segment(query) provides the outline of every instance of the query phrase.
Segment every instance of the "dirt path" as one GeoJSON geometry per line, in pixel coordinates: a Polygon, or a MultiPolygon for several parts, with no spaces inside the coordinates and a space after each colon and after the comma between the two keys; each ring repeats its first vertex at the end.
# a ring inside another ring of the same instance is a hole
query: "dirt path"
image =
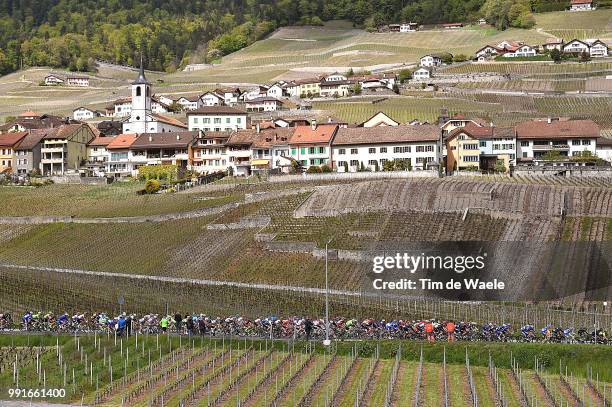
{"type": "Polygon", "coordinates": [[[527,401],[523,396],[519,388],[519,384],[518,384],[514,375],[511,371],[509,371],[505,374],[507,374],[507,379],[511,389],[518,399],[521,406],[522,407],[528,407],[529,405],[527,401]]]}
{"type": "Polygon", "coordinates": [[[254,405],[263,398],[263,395],[275,381],[275,378],[282,372],[284,368],[290,366],[290,359],[295,356],[290,354],[282,361],[271,371],[269,376],[259,384],[257,390],[248,398],[241,404],[245,407],[250,407],[254,405]]]}
{"type": "Polygon", "coordinates": [[[339,388],[335,395],[333,400],[332,407],[338,407],[347,395],[347,391],[352,388],[358,378],[357,374],[358,374],[361,366],[366,362],[364,359],[358,358],[347,373],[346,379],[339,388]]]}
{"type": "Polygon", "coordinates": [[[559,380],[560,385],[559,388],[562,395],[571,405],[573,407],[579,407],[583,404],[581,402],[577,397],[577,396],[566,381],[560,377],[559,380]]]}
{"type": "Polygon", "coordinates": [[[377,360],[377,364],[368,382],[366,390],[364,393],[363,398],[364,405],[369,406],[373,393],[380,378],[382,371],[383,364],[378,362],[377,360]]]}
{"type": "Polygon", "coordinates": [[[536,394],[541,400],[544,400],[547,407],[556,407],[555,404],[554,400],[551,399],[546,390],[538,378],[534,373],[532,376],[533,383],[536,394]]]}

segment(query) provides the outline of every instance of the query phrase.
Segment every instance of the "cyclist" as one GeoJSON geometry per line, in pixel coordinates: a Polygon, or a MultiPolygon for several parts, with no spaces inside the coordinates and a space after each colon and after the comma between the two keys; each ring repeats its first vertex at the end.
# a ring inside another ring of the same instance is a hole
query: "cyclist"
{"type": "Polygon", "coordinates": [[[454,342],[455,340],[455,325],[453,321],[448,321],[446,325],[446,329],[448,340],[448,342],[454,342]]]}
{"type": "Polygon", "coordinates": [[[163,316],[161,320],[160,321],[160,326],[162,330],[163,333],[166,333],[168,328],[169,322],[166,316],[163,316]]]}
{"type": "Polygon", "coordinates": [[[425,331],[428,343],[429,342],[435,342],[434,327],[432,322],[431,321],[427,321],[425,324],[425,331]]]}

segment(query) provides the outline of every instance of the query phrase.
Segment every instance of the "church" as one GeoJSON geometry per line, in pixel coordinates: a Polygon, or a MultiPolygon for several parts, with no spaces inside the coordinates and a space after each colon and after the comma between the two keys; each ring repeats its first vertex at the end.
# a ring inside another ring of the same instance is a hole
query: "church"
{"type": "Polygon", "coordinates": [[[132,84],[132,95],[131,100],[132,104],[131,113],[128,119],[124,121],[122,126],[123,133],[153,133],[176,132],[186,131],[187,126],[179,120],[158,114],[152,112],[151,107],[152,92],[151,87],[151,83],[146,79],[142,60],[138,77],[132,84]]]}

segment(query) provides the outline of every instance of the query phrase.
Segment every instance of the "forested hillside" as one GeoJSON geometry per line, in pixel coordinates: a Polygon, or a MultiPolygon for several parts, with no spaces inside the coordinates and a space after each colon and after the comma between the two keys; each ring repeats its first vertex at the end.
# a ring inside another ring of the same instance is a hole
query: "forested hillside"
{"type": "Polygon", "coordinates": [[[321,24],[324,20],[339,19],[351,20],[356,26],[372,29],[382,24],[404,21],[414,21],[425,24],[471,20],[484,15],[501,30],[509,26],[527,26],[534,23],[529,17],[531,11],[563,9],[570,1],[528,0],[174,0],[170,2],[159,0],[0,0],[0,74],[16,71],[20,66],[45,65],[83,71],[91,69],[93,59],[98,58],[121,64],[133,64],[142,51],[148,69],[172,71],[187,63],[195,54],[197,62],[209,61],[239,49],[261,38],[279,26],[293,24],[321,24]]]}

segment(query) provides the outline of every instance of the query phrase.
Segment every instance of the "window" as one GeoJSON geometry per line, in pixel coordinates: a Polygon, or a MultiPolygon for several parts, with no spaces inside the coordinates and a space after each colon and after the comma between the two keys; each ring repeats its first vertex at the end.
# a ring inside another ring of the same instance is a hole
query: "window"
{"type": "Polygon", "coordinates": [[[313,159],[310,159],[310,165],[315,165],[317,160],[313,159]]]}
{"type": "Polygon", "coordinates": [[[464,162],[479,162],[479,157],[477,156],[464,156],[463,159],[464,162]]]}
{"type": "Polygon", "coordinates": [[[577,146],[579,146],[581,143],[581,141],[579,140],[572,140],[572,145],[577,146]]]}
{"type": "Polygon", "coordinates": [[[582,144],[583,146],[586,145],[590,145],[591,143],[591,141],[589,140],[582,140],[582,144]]]}
{"type": "Polygon", "coordinates": [[[295,156],[297,151],[296,148],[292,148],[291,151],[291,155],[294,156],[295,156]]]}
{"type": "Polygon", "coordinates": [[[528,156],[527,152],[523,152],[522,155],[523,158],[528,158],[528,156]]]}
{"type": "Polygon", "coordinates": [[[338,152],[339,155],[345,155],[346,151],[343,147],[342,149],[339,149],[338,152]]]}
{"type": "Polygon", "coordinates": [[[241,119],[239,116],[237,119],[236,117],[236,122],[237,124],[241,124],[241,119]]]}
{"type": "Polygon", "coordinates": [[[193,123],[196,124],[198,124],[198,118],[196,117],[193,118],[193,123]]]}
{"type": "Polygon", "coordinates": [[[324,154],[325,152],[325,147],[319,147],[319,152],[318,150],[319,154],[324,154]]]}
{"type": "Polygon", "coordinates": [[[387,153],[387,147],[381,147],[380,149],[380,153],[387,153]]]}
{"type": "Polygon", "coordinates": [[[221,118],[214,118],[214,124],[221,124],[221,118]]]}
{"type": "Polygon", "coordinates": [[[394,147],[394,153],[410,153],[411,151],[411,147],[409,146],[403,146],[401,147],[394,147]]]}
{"type": "Polygon", "coordinates": [[[136,96],[141,96],[142,92],[141,88],[139,85],[136,89],[136,96]]]}
{"type": "Polygon", "coordinates": [[[375,160],[369,160],[368,163],[369,166],[375,166],[377,165],[377,161],[375,160]]]}
{"type": "Polygon", "coordinates": [[[301,155],[305,155],[306,153],[306,149],[307,148],[304,147],[300,148],[300,153],[301,155]]]}
{"type": "Polygon", "coordinates": [[[230,124],[231,123],[231,119],[229,118],[230,117],[226,118],[226,124],[230,124]]]}
{"type": "Polygon", "coordinates": [[[357,148],[353,148],[352,150],[351,148],[351,154],[353,155],[358,154],[358,150],[357,148]]]}
{"type": "Polygon", "coordinates": [[[463,146],[465,150],[478,150],[479,148],[478,144],[477,144],[469,143],[471,144],[466,144],[463,146]]]}
{"type": "Polygon", "coordinates": [[[316,152],[316,148],[314,147],[310,147],[309,150],[309,154],[315,154],[316,152]]]}
{"type": "Polygon", "coordinates": [[[359,166],[359,161],[357,160],[351,160],[350,163],[351,166],[355,167],[359,166]]]}
{"type": "Polygon", "coordinates": [[[376,152],[376,148],[369,148],[369,154],[375,154],[376,152]]]}
{"type": "Polygon", "coordinates": [[[389,160],[385,159],[381,159],[380,162],[381,166],[385,166],[383,165],[389,160]]]}
{"type": "Polygon", "coordinates": [[[501,149],[501,145],[499,144],[493,144],[493,150],[499,150],[501,149]]]}
{"type": "Polygon", "coordinates": [[[529,141],[521,141],[521,147],[528,147],[529,145],[529,141]]]}
{"type": "MultiPolygon", "coordinates": [[[[480,147],[484,148],[485,146],[486,148],[486,141],[480,141],[480,147]]],[[[493,149],[495,149],[495,145],[494,144],[493,149]]]]}
{"type": "Polygon", "coordinates": [[[515,154],[510,154],[510,159],[513,160],[516,158],[515,154]]]}
{"type": "Polygon", "coordinates": [[[210,124],[211,122],[210,123],[210,118],[203,118],[203,122],[201,123],[206,124],[210,124]]]}
{"type": "Polygon", "coordinates": [[[338,165],[339,167],[343,167],[347,164],[346,161],[338,161],[338,165]]]}

